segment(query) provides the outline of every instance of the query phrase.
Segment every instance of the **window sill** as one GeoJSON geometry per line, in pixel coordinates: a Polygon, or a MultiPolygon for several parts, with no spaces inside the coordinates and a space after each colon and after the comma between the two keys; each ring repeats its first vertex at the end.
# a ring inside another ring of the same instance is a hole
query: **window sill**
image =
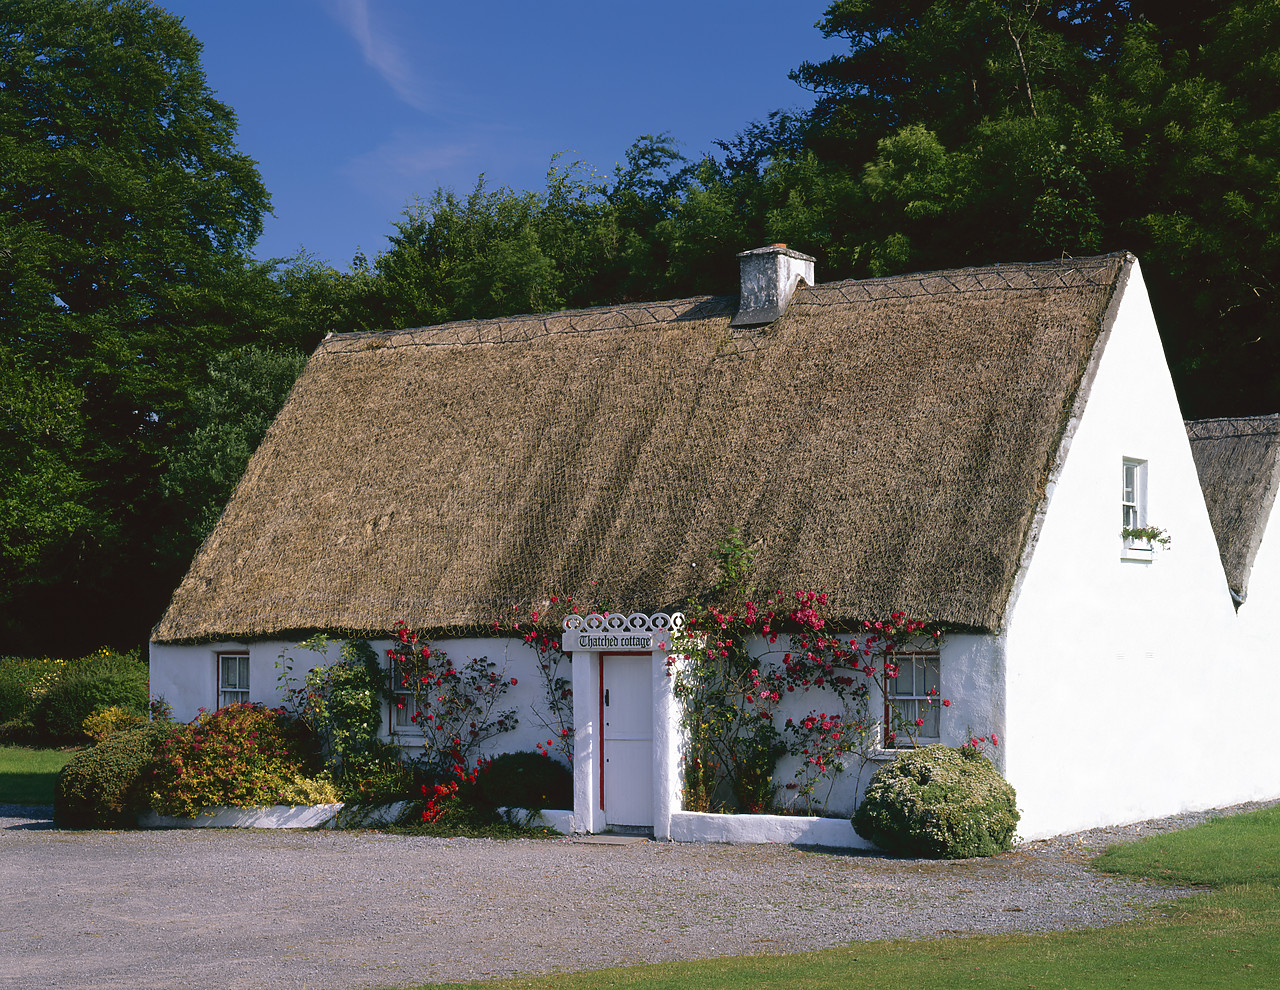
{"type": "Polygon", "coordinates": [[[941,737],[920,737],[916,746],[907,745],[893,748],[886,748],[880,747],[869,750],[867,756],[868,760],[879,762],[886,762],[894,760],[901,754],[932,745],[941,743],[941,737]]]}

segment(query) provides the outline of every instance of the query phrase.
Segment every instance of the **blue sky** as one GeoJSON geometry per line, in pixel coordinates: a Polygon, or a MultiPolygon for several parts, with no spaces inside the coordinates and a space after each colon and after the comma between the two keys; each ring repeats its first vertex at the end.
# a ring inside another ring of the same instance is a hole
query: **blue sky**
{"type": "Polygon", "coordinates": [[[261,258],[293,256],[301,248],[342,269],[358,249],[374,257],[408,203],[442,186],[466,194],[482,172],[488,185],[541,190],[552,155],[559,153],[608,175],[637,135],[668,131],[693,158],[774,109],[809,108],[814,97],[786,78],[790,68],[841,50],[839,39],[825,40],[815,27],[827,0],[705,0],[648,0],[644,3],[491,1],[483,4],[403,0],[161,0],[204,44],[203,63],[210,86],[239,115],[238,147],[257,162],[274,204],[256,252],[261,258]]]}

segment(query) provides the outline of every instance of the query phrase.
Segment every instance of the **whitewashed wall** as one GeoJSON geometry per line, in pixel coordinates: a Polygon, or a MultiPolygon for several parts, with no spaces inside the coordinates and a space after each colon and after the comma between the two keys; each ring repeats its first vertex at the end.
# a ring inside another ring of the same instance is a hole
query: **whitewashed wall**
{"type": "MultiPolygon", "coordinates": [[[[175,718],[186,722],[196,717],[200,708],[217,708],[216,655],[222,652],[250,652],[250,699],[275,707],[283,698],[278,686],[276,662],[286,648],[294,659],[293,675],[297,684],[322,658],[287,641],[264,641],[248,644],[233,642],[177,646],[152,643],[150,649],[151,695],[164,697],[173,707],[175,718]]],[[[535,749],[536,743],[545,742],[552,734],[537,722],[534,710],[546,711],[545,696],[535,651],[518,638],[478,638],[443,641],[434,645],[445,650],[455,663],[483,655],[496,662],[506,681],[514,677],[518,684],[508,687],[499,707],[516,709],[520,723],[515,730],[495,736],[483,749],[488,754],[535,749]]],[[[421,736],[409,732],[395,739],[411,753],[421,750],[421,736]]],[[[370,641],[383,662],[391,641],[370,641]]],[[[341,641],[330,644],[328,662],[336,661],[341,641]]],[[[563,675],[569,676],[567,663],[563,675]]]]}
{"type": "Polygon", "coordinates": [[[1081,418],[1071,425],[1068,451],[1050,485],[1048,506],[1038,540],[1018,580],[997,650],[1005,654],[1007,671],[1006,726],[1002,749],[1006,776],[1015,787],[1023,816],[1018,834],[1030,838],[1280,794],[1280,723],[1267,714],[1280,682],[1275,647],[1244,649],[1173,387],[1139,270],[1135,264],[1081,418]],[[1124,457],[1148,461],[1148,522],[1167,529],[1173,543],[1148,562],[1121,560],[1121,470],[1124,457]]]}
{"type": "MultiPolygon", "coordinates": [[[[944,640],[940,654],[941,696],[952,703],[941,710],[939,742],[959,747],[967,740],[970,728],[976,735],[1001,734],[1004,729],[1002,673],[991,636],[955,635],[944,640]]],[[[852,815],[870,778],[879,767],[896,757],[895,751],[876,750],[871,761],[862,766],[857,756],[849,756],[844,774],[837,777],[829,792],[824,783],[812,798],[815,812],[843,818],[852,815]]],[[[823,713],[838,710],[836,697],[826,690],[813,689],[806,693],[800,690],[783,697],[773,720],[787,742],[792,741],[782,728],[788,717],[799,721],[812,712],[823,713]]],[[[779,806],[803,810],[806,802],[797,790],[789,790],[786,785],[795,781],[800,758],[786,756],[780,761],[775,776],[779,806]]],[[[771,646],[764,637],[754,637],[747,646],[765,671],[770,665],[780,667],[786,649],[783,638],[771,646]]],[[[883,712],[883,697],[874,689],[868,706],[873,715],[883,712]]],[[[1001,754],[998,746],[988,752],[999,764],[1001,754]]]]}
{"type": "MultiPolygon", "coordinates": [[[[1272,509],[1269,528],[1260,545],[1248,580],[1245,600],[1238,610],[1237,616],[1243,652],[1260,658],[1264,666],[1280,667],[1280,499],[1272,509]]],[[[1269,714],[1260,706],[1242,714],[1246,718],[1270,719],[1269,714]]],[[[1276,762],[1280,765],[1280,750],[1276,755],[1276,762]]]]}

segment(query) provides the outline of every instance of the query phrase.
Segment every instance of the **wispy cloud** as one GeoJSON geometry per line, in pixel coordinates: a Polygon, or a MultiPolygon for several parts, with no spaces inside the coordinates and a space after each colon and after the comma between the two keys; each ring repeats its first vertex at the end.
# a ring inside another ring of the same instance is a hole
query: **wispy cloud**
{"type": "Polygon", "coordinates": [[[347,160],[340,169],[340,173],[365,195],[387,207],[400,209],[418,197],[426,197],[438,186],[450,187],[462,195],[469,192],[492,149],[483,135],[463,133],[433,135],[416,130],[399,130],[380,145],[347,160]]]}
{"type": "Polygon", "coordinates": [[[432,109],[432,101],[427,86],[410,65],[405,54],[384,26],[375,24],[370,14],[370,0],[324,0],[325,5],[331,15],[356,43],[367,63],[376,70],[402,101],[416,109],[427,111],[432,109]]]}

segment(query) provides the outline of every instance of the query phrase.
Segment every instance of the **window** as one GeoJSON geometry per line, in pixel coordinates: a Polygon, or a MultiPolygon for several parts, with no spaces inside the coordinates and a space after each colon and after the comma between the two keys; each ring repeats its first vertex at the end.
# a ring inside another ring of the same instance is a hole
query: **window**
{"type": "Polygon", "coordinates": [[[416,724],[413,720],[417,703],[408,679],[400,672],[399,664],[393,659],[390,668],[391,689],[392,695],[390,716],[390,729],[394,734],[416,730],[416,724]]]}
{"type": "Polygon", "coordinates": [[[1130,529],[1138,529],[1146,525],[1146,462],[1125,458],[1122,464],[1122,527],[1130,529]]]}
{"type": "MultiPolygon", "coordinates": [[[[1121,495],[1122,537],[1121,560],[1150,562],[1154,556],[1151,538],[1130,536],[1133,531],[1147,530],[1150,525],[1147,514],[1147,461],[1125,458],[1122,462],[1122,490],[1121,495]]],[[[1160,542],[1167,544],[1167,538],[1160,542]]]]}
{"type": "Polygon", "coordinates": [[[224,653],[218,655],[219,679],[218,708],[237,703],[245,703],[249,702],[249,653],[224,653]]]}
{"type": "Polygon", "coordinates": [[[940,659],[937,653],[905,653],[896,655],[897,677],[887,679],[887,696],[885,700],[885,748],[910,748],[916,742],[937,740],[940,736],[940,659]],[[909,732],[895,731],[895,727],[905,724],[909,727],[909,732]],[[914,725],[919,719],[921,726],[914,725]]]}

